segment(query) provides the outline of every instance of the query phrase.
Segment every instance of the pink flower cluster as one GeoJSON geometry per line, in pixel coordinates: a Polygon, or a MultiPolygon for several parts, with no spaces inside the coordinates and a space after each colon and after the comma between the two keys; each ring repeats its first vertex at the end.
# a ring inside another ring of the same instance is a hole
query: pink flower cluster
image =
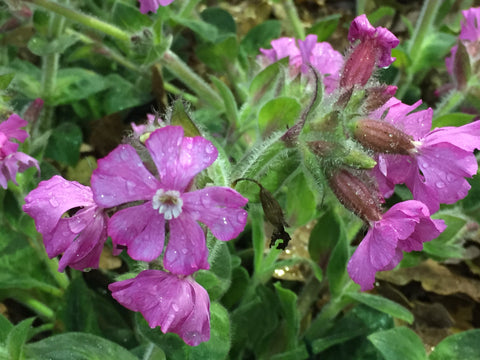
{"type": "Polygon", "coordinates": [[[53,257],[63,253],[59,266],[61,272],[68,266],[81,270],[91,267],[97,267],[101,251],[108,235],[114,246],[114,254],[119,254],[125,248],[133,260],[150,262],[161,258],[164,270],[144,270],[136,278],[113,283],[109,287],[115,299],[129,309],[141,312],[152,327],[161,326],[162,332],[173,332],[179,334],[187,344],[194,346],[209,339],[210,335],[209,297],[206,291],[194,280],[193,275],[198,269],[209,269],[208,258],[204,229],[197,222],[204,223],[219,240],[226,241],[237,237],[246,224],[247,214],[243,207],[248,200],[231,188],[215,186],[194,190],[194,177],[214,162],[219,154],[211,142],[202,137],[184,137],[183,128],[176,126],[166,126],[152,132],[145,143],[158,175],[151,174],[133,146],[126,144],[120,145],[104,158],[98,161],[98,167],[93,173],[90,188],[57,176],[43,182],[27,196],[23,210],[35,219],[37,230],[42,233],[48,256],[53,257]],[[116,209],[112,217],[106,215],[116,209]],[[64,217],[65,212],[71,216],[64,217]]]}
{"type": "Polygon", "coordinates": [[[140,12],[145,14],[149,12],[157,12],[159,6],[166,6],[172,3],[175,0],[139,0],[140,4],[140,12]]]}
{"type": "Polygon", "coordinates": [[[16,184],[16,174],[34,166],[40,171],[37,160],[22,152],[17,151],[20,144],[14,141],[24,142],[28,135],[26,131],[20,128],[27,126],[27,121],[23,120],[18,114],[12,114],[7,120],[0,123],[0,186],[6,190],[9,179],[16,184]]]}
{"type": "MultiPolygon", "coordinates": [[[[410,106],[393,97],[396,91],[395,87],[379,84],[372,75],[376,68],[388,66],[396,59],[391,57],[391,50],[399,44],[398,39],[385,28],[372,26],[364,14],[353,20],[348,37],[352,45],[344,59],[326,43],[314,44],[315,38],[310,35],[305,41],[285,38],[272,41],[272,50],[261,49],[260,62],[265,64],[289,56],[291,74],[307,73],[308,65],[313,66],[322,74],[329,104],[335,104],[335,111],[342,112],[353,92],[360,90],[365,94],[357,112],[360,117],[349,124],[351,131],[348,137],[356,140],[362,147],[374,152],[377,164],[372,171],[358,170],[344,166],[325,170],[330,187],[341,203],[368,223],[370,229],[348,263],[348,271],[352,279],[360,285],[363,291],[373,288],[376,272],[394,268],[401,261],[403,252],[422,250],[424,242],[434,239],[446,228],[443,220],[433,220],[430,216],[439,209],[440,204],[452,204],[466,196],[470,187],[465,178],[473,176],[477,171],[477,163],[473,150],[480,148],[480,121],[459,127],[448,127],[431,130],[433,110],[429,109],[414,112],[422,101],[410,106]],[[380,205],[384,198],[392,195],[396,184],[405,184],[411,191],[414,199],[397,204],[383,214],[380,205]],[[312,51],[312,49],[329,49],[326,51],[312,51]]],[[[472,9],[464,12],[465,20],[460,38],[472,52],[471,43],[479,40],[478,9],[472,9]]],[[[324,139],[309,142],[310,150],[319,157],[326,156],[340,145],[324,139]]]]}

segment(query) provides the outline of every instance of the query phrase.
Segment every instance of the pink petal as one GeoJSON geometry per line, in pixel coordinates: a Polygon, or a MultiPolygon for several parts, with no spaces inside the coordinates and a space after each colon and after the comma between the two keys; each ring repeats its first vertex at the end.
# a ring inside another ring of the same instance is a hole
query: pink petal
{"type": "Polygon", "coordinates": [[[374,224],[374,227],[370,229],[371,235],[368,242],[368,251],[372,267],[377,270],[380,270],[390,263],[395,253],[398,237],[396,229],[380,220],[374,224]]]}
{"type": "Polygon", "coordinates": [[[43,234],[49,233],[54,229],[63,214],[69,210],[78,207],[95,206],[90,188],[73,181],[68,181],[57,175],[48,180],[40,182],[37,188],[33,190],[26,196],[25,200],[26,204],[23,206],[23,210],[35,220],[37,231],[43,234]]]}
{"type": "Polygon", "coordinates": [[[182,278],[175,275],[157,270],[144,270],[136,278],[114,283],[109,285],[113,297],[121,304],[131,310],[141,312],[151,327],[160,326],[163,333],[171,332],[176,333],[189,345],[196,346],[202,342],[208,341],[210,337],[210,323],[209,298],[207,292],[190,277],[182,278]]]}
{"type": "Polygon", "coordinates": [[[141,205],[133,206],[116,212],[111,218],[108,225],[108,234],[112,239],[114,246],[121,245],[127,246],[127,252],[134,260],[145,261],[149,262],[155,260],[163,251],[165,235],[165,221],[163,216],[153,209],[151,202],[147,202],[141,205]]]}
{"type": "Polygon", "coordinates": [[[162,185],[170,190],[178,190],[183,192],[194,177],[200,172],[212,164],[216,159],[218,155],[218,151],[212,143],[204,138],[198,136],[193,138],[187,137],[183,138],[183,128],[176,126],[167,126],[153,132],[147,140],[146,145],[157,167],[160,177],[162,185]]]}
{"type": "Polygon", "coordinates": [[[369,243],[370,243],[372,237],[372,233],[371,228],[365,237],[357,248],[349,261],[347,266],[347,270],[349,275],[353,281],[361,286],[361,290],[364,291],[372,289],[375,281],[375,276],[377,269],[374,268],[370,261],[371,256],[369,243]]]}
{"type": "Polygon", "coordinates": [[[140,2],[140,12],[145,14],[149,12],[149,11],[153,12],[157,12],[159,6],[166,6],[173,2],[175,0],[139,0],[140,2]]]}
{"type": "Polygon", "coordinates": [[[98,168],[92,173],[91,184],[95,202],[104,207],[111,207],[133,201],[142,200],[149,200],[152,198],[159,186],[159,182],[145,167],[141,159],[132,146],[128,145],[120,145],[104,158],[98,160],[98,168]]]}
{"type": "Polygon", "coordinates": [[[201,269],[209,269],[209,265],[207,260],[208,256],[208,250],[206,246],[205,236],[201,227],[186,213],[182,213],[179,217],[169,221],[170,235],[166,250],[164,257],[164,268],[175,274],[189,275],[201,269]]]}
{"type": "Polygon", "coordinates": [[[27,121],[23,120],[20,116],[16,114],[12,114],[8,119],[0,124],[0,132],[4,133],[9,139],[13,138],[23,143],[28,136],[28,133],[24,130],[20,129],[28,124],[27,121]]]}
{"type": "Polygon", "coordinates": [[[17,185],[16,178],[17,173],[22,172],[31,167],[36,167],[38,172],[40,170],[39,165],[37,160],[24,153],[20,152],[16,152],[9,155],[2,161],[0,161],[0,170],[3,174],[7,181],[12,180],[17,185]]]}
{"type": "Polygon", "coordinates": [[[238,236],[245,226],[247,219],[247,212],[242,208],[249,201],[236,191],[230,188],[224,187],[208,187],[203,189],[192,192],[184,193],[183,198],[184,203],[183,208],[193,219],[201,222],[208,226],[214,236],[220,240],[225,241],[230,240],[238,236]]]}

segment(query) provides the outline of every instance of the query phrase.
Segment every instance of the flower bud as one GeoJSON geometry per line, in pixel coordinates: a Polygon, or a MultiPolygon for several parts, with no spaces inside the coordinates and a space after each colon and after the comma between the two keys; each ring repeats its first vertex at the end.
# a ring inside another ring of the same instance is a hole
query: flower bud
{"type": "Polygon", "coordinates": [[[457,90],[464,90],[467,84],[467,82],[471,75],[471,71],[470,58],[466,48],[465,47],[462,42],[459,42],[455,56],[453,60],[453,76],[456,83],[457,90]]]}
{"type": "Polygon", "coordinates": [[[366,89],[365,110],[369,113],[376,110],[382,106],[395,95],[397,88],[396,86],[388,85],[381,85],[379,86],[373,87],[366,89]]]}
{"type": "Polygon", "coordinates": [[[363,220],[367,222],[376,221],[380,220],[382,216],[382,212],[379,203],[382,198],[375,185],[376,184],[368,184],[348,170],[344,169],[339,169],[328,175],[328,182],[331,189],[338,199],[346,208],[354,213],[363,220]]]}
{"type": "Polygon", "coordinates": [[[340,79],[340,87],[345,88],[349,88],[355,85],[364,86],[370,78],[374,69],[376,61],[376,51],[374,42],[370,41],[366,41],[357,45],[347,59],[340,79]]]}
{"type": "Polygon", "coordinates": [[[408,155],[410,150],[414,149],[413,139],[411,136],[398,129],[388,122],[368,119],[363,119],[356,122],[353,133],[353,137],[362,145],[370,149],[380,153],[395,154],[408,155]]]}

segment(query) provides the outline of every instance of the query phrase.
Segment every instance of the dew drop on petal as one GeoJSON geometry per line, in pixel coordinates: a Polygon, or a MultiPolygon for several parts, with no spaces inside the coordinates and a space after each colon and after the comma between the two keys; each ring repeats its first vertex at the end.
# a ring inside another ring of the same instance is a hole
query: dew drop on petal
{"type": "Polygon", "coordinates": [[[437,183],[435,184],[437,188],[441,189],[445,187],[445,183],[441,181],[437,181],[439,182],[435,182],[437,183]]]}
{"type": "Polygon", "coordinates": [[[53,197],[54,198],[49,199],[49,203],[54,207],[58,207],[59,204],[57,200],[53,197]]]}

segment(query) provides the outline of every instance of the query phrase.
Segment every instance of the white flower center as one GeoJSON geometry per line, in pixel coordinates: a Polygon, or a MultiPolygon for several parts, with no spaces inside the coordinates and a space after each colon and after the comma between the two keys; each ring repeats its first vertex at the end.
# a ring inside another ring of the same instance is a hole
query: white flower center
{"type": "Polygon", "coordinates": [[[158,210],[160,214],[163,214],[166,220],[171,220],[172,218],[176,218],[180,215],[182,211],[183,201],[180,196],[180,192],[175,190],[167,190],[159,189],[155,194],[152,200],[153,209],[158,210]]]}

